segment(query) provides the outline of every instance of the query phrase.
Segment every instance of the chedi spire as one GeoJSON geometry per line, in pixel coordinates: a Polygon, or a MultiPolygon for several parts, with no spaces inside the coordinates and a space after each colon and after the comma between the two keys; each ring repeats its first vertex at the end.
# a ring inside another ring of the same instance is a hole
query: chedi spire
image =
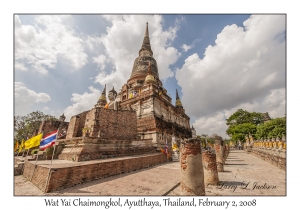
{"type": "Polygon", "coordinates": [[[151,46],[150,41],[148,29],[148,21],[146,24],[146,28],[144,37],[143,41],[142,46],[139,52],[139,54],[140,56],[143,51],[148,51],[151,55],[152,57],[153,53],[151,49],[151,46]]]}
{"type": "Polygon", "coordinates": [[[95,106],[99,107],[103,107],[107,104],[106,95],[106,83],[104,87],[104,88],[100,97],[96,105],[95,106]]]}
{"type": "Polygon", "coordinates": [[[177,88],[176,90],[176,100],[175,107],[182,107],[182,104],[178,94],[177,88]]]}

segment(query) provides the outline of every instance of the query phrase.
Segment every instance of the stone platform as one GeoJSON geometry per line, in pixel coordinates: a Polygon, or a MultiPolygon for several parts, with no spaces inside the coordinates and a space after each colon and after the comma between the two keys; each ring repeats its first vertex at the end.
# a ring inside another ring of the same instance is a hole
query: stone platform
{"type": "Polygon", "coordinates": [[[28,179],[41,190],[46,192],[50,192],[70,187],[95,180],[119,174],[126,173],[146,168],[166,162],[166,155],[161,153],[151,153],[153,154],[148,154],[107,159],[76,162],[65,160],[60,160],[54,159],[52,163],[48,184],[46,184],[50,166],[51,160],[44,160],[38,161],[34,168],[35,161],[25,160],[23,176],[28,179]]]}
{"type": "Polygon", "coordinates": [[[147,154],[156,152],[156,148],[152,146],[152,139],[132,139],[128,140],[114,139],[106,139],[87,137],[75,137],[75,138],[59,141],[60,143],[58,147],[59,154],[57,159],[73,161],[79,162],[82,161],[86,161],[118,157],[137,155],[147,154]],[[65,145],[61,148],[59,146],[63,144],[65,145]]]}

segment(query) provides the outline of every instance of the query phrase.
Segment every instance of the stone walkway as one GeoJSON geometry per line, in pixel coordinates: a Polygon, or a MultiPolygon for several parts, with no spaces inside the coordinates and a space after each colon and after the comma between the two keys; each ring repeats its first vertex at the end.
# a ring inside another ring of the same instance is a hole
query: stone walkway
{"type": "MultiPolygon", "coordinates": [[[[94,181],[56,192],[45,194],[35,186],[21,176],[14,176],[15,183],[14,196],[35,195],[47,195],[52,196],[56,195],[63,196],[75,196],[116,195],[120,196],[125,195],[143,195],[147,196],[154,195],[180,196],[180,188],[178,184],[180,180],[180,175],[179,162],[171,162],[142,170],[94,181]]],[[[246,153],[242,150],[231,150],[224,166],[225,172],[220,172],[219,175],[220,182],[218,186],[206,186],[206,195],[230,195],[234,196],[243,195],[286,195],[286,172],[257,157],[246,153]]]]}
{"type": "MultiPolygon", "coordinates": [[[[220,183],[216,186],[206,186],[206,195],[219,196],[236,196],[255,195],[259,196],[266,195],[277,195],[286,196],[286,172],[267,162],[253,155],[247,153],[243,150],[231,150],[226,160],[224,168],[224,172],[218,172],[220,183]]],[[[177,187],[167,195],[173,195],[180,196],[180,187],[177,187]]]]}

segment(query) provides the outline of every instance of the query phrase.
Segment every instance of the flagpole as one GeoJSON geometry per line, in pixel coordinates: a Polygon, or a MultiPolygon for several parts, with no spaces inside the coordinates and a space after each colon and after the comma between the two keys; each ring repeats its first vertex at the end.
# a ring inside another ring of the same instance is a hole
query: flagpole
{"type": "Polygon", "coordinates": [[[46,193],[47,186],[49,182],[50,173],[52,165],[53,158],[56,146],[56,142],[58,135],[59,131],[59,127],[57,130],[57,134],[55,140],[54,147],[53,151],[50,165],[48,174],[46,183],[44,192],[46,193]]]}
{"type": "Polygon", "coordinates": [[[27,158],[29,151],[29,147],[26,155],[27,158]]]}

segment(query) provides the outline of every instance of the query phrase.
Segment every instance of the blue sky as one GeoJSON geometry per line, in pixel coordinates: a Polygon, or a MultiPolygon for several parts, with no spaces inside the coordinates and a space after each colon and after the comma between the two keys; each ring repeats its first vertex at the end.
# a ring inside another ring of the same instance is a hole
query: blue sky
{"type": "Polygon", "coordinates": [[[105,83],[110,90],[114,86],[118,91],[129,78],[134,60],[137,56],[142,43],[146,22],[149,21],[149,29],[151,46],[158,64],[158,70],[164,86],[175,103],[175,90],[178,89],[180,97],[187,114],[191,117],[191,124],[196,128],[197,134],[211,134],[216,133],[225,137],[226,124],[224,120],[239,108],[260,112],[268,112],[272,118],[285,116],[285,87],[286,71],[285,66],[286,34],[285,15],[244,15],[102,15],[15,15],[15,68],[14,72],[15,92],[15,115],[25,115],[32,111],[39,110],[58,117],[64,112],[68,121],[71,116],[92,108],[98,99],[105,83]]]}

